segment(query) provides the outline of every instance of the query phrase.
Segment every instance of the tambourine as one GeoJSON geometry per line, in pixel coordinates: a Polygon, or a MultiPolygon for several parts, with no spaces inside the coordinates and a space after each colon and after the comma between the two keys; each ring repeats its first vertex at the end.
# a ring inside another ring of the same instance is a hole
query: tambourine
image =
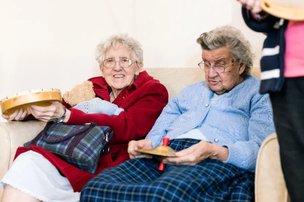
{"type": "Polygon", "coordinates": [[[151,149],[137,149],[136,151],[141,153],[146,154],[157,156],[172,157],[176,156],[175,155],[175,151],[172,148],[168,146],[169,142],[169,138],[167,137],[163,137],[162,140],[162,145],[151,149]]]}
{"type": "Polygon", "coordinates": [[[175,152],[171,147],[167,146],[158,146],[153,149],[138,149],[135,151],[145,154],[153,155],[157,156],[172,157],[176,156],[175,153],[175,152]]]}
{"type": "Polygon", "coordinates": [[[303,21],[304,19],[304,0],[260,0],[261,6],[264,11],[274,16],[285,19],[290,20],[299,21],[303,21]]]}
{"type": "Polygon", "coordinates": [[[13,113],[17,110],[23,108],[25,108],[31,105],[48,106],[50,105],[52,101],[62,101],[61,91],[58,89],[40,89],[42,90],[37,90],[23,91],[11,97],[7,97],[1,100],[0,102],[2,113],[6,115],[9,115],[13,113]]]}

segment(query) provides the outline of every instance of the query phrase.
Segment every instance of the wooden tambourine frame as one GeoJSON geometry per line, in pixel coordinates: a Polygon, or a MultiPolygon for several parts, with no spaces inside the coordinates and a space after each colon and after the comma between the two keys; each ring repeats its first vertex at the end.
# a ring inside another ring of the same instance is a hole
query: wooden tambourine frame
{"type": "Polygon", "coordinates": [[[264,11],[274,16],[285,19],[289,20],[300,21],[304,21],[304,4],[303,0],[286,0],[285,2],[281,0],[282,1],[274,0],[260,0],[261,6],[264,11]]]}
{"type": "Polygon", "coordinates": [[[25,91],[21,92],[16,95],[11,97],[7,97],[1,100],[0,103],[1,109],[3,114],[8,115],[12,114],[13,113],[17,110],[23,108],[25,108],[31,105],[47,106],[51,104],[52,101],[62,101],[61,91],[58,89],[43,89],[39,90],[35,90],[25,91]]]}
{"type": "Polygon", "coordinates": [[[167,146],[157,146],[156,148],[152,149],[139,149],[135,151],[145,154],[147,154],[157,156],[169,157],[173,157],[176,156],[174,151],[171,147],[167,146]]]}

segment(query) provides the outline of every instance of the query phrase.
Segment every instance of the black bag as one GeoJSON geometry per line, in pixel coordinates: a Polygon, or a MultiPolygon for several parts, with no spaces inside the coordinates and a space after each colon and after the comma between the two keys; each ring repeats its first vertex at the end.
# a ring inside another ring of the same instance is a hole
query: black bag
{"type": "Polygon", "coordinates": [[[34,145],[41,147],[50,152],[56,154],[68,162],[83,170],[91,173],[95,173],[98,165],[100,155],[107,153],[109,149],[108,144],[113,134],[113,132],[111,128],[107,126],[98,126],[93,123],[82,125],[71,125],[60,123],[49,122],[41,132],[31,141],[25,144],[25,146],[34,145]]]}

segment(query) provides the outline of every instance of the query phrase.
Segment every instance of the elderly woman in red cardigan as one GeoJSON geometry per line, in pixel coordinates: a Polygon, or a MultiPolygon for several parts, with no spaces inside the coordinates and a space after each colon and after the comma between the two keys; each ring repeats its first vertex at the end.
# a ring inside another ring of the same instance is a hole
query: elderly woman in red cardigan
{"type": "Polygon", "coordinates": [[[140,44],[132,38],[126,35],[115,35],[104,42],[98,45],[96,58],[99,64],[103,76],[95,77],[88,80],[92,83],[96,97],[86,103],[90,108],[85,110],[80,104],[73,107],[57,102],[53,102],[51,106],[43,107],[34,105],[25,110],[19,110],[9,116],[3,115],[4,118],[10,121],[24,120],[31,116],[39,120],[46,121],[55,120],[64,122],[68,124],[83,124],[89,122],[94,122],[98,125],[104,125],[109,126],[113,129],[114,133],[110,143],[110,151],[99,159],[99,164],[96,173],[92,174],[84,171],[68,163],[57,156],[37,146],[31,146],[30,148],[20,147],[17,151],[16,158],[11,167],[1,181],[5,185],[3,197],[3,201],[79,201],[79,192],[84,185],[92,178],[106,168],[115,166],[129,158],[127,150],[129,140],[136,140],[144,138],[153,125],[155,121],[168,101],[168,93],[165,87],[157,80],[150,76],[147,72],[142,70],[143,66],[143,51],[140,44]],[[91,113],[98,111],[100,113],[91,113]]]}

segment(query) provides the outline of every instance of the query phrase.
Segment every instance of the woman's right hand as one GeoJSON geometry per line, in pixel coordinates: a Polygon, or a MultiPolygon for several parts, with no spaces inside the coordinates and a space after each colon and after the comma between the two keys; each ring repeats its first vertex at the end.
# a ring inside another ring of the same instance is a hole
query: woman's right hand
{"type": "Polygon", "coordinates": [[[253,13],[260,13],[262,10],[261,3],[260,5],[260,0],[238,0],[236,1],[240,2],[243,7],[245,7],[253,13]]]}
{"type": "Polygon", "coordinates": [[[135,140],[130,141],[128,145],[128,151],[130,158],[130,159],[137,158],[141,158],[145,157],[147,158],[151,158],[151,156],[142,154],[142,153],[136,151],[139,149],[152,149],[152,145],[151,140],[146,139],[142,139],[142,140],[135,141],[135,140]]]}
{"type": "Polygon", "coordinates": [[[16,111],[9,115],[2,114],[2,117],[7,120],[10,121],[19,121],[23,120],[30,114],[31,114],[30,110],[27,108],[21,108],[17,110],[16,111]]]}

